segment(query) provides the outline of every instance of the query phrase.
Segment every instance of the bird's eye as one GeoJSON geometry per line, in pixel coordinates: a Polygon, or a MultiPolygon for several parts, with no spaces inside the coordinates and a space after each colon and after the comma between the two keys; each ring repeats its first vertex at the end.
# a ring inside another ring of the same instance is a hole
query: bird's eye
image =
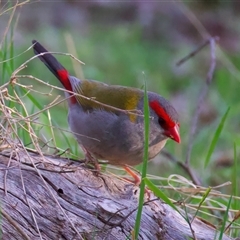
{"type": "Polygon", "coordinates": [[[158,119],[158,123],[163,127],[166,125],[166,121],[162,118],[159,117],[158,119]]]}

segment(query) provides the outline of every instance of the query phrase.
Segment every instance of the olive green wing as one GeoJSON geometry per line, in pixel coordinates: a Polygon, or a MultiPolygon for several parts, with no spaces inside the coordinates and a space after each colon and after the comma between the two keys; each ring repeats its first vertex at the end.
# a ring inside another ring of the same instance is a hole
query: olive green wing
{"type": "Polygon", "coordinates": [[[131,111],[135,111],[140,101],[143,97],[143,91],[139,90],[139,89],[121,86],[113,85],[108,85],[97,81],[89,80],[81,80],[80,82],[76,82],[72,83],[73,91],[83,96],[76,96],[78,103],[82,106],[85,111],[90,111],[94,109],[103,109],[110,112],[118,113],[120,111],[116,109],[131,111]]]}

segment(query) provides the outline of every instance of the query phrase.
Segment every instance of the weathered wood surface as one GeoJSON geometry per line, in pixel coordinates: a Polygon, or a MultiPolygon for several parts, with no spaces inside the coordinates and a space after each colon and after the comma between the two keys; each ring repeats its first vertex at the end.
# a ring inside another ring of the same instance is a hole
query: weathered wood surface
{"type": "MultiPolygon", "coordinates": [[[[69,164],[68,160],[39,156],[33,153],[28,153],[36,164],[38,171],[34,167],[25,164],[30,162],[29,158],[25,157],[21,154],[17,157],[21,158],[22,163],[13,159],[9,163],[9,157],[0,156],[0,182],[1,186],[0,193],[2,218],[1,219],[2,239],[92,239],[96,240],[100,239],[113,240],[131,239],[131,231],[133,230],[137,211],[139,188],[115,177],[104,174],[97,176],[90,170],[78,163],[69,164]]],[[[191,239],[193,236],[188,224],[178,213],[166,204],[161,201],[156,199],[145,204],[143,211],[141,228],[139,239],[152,239],[176,240],[191,239]]],[[[192,227],[198,240],[211,240],[216,239],[216,230],[205,224],[196,218],[192,223],[192,227]]],[[[232,239],[227,236],[223,236],[224,240],[232,239]]],[[[151,195],[149,199],[155,199],[155,196],[151,195]]]]}

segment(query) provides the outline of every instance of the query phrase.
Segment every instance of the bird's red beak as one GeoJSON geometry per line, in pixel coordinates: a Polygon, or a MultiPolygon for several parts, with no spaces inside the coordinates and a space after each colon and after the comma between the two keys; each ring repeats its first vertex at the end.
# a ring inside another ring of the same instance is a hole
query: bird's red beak
{"type": "Polygon", "coordinates": [[[182,142],[181,141],[179,131],[179,125],[177,124],[176,123],[174,127],[169,129],[165,131],[165,135],[167,136],[178,143],[182,142]]]}

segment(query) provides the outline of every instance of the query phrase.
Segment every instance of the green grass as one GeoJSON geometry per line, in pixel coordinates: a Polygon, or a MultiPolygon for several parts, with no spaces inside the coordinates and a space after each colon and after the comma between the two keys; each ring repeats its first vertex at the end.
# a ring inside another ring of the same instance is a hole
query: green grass
{"type": "MultiPolygon", "coordinates": [[[[146,178],[147,174],[148,159],[148,155],[149,135],[149,118],[150,116],[148,99],[147,88],[146,80],[144,83],[144,155],[143,159],[142,170],[141,175],[142,179],[146,178]]],[[[134,239],[138,240],[139,230],[140,232],[141,218],[143,208],[145,191],[145,182],[146,181],[142,180],[140,186],[139,202],[134,231],[134,239]]]]}
{"type": "Polygon", "coordinates": [[[207,156],[205,160],[204,168],[206,168],[208,165],[210,161],[210,159],[216,146],[218,140],[223,129],[225,121],[226,121],[228,114],[230,110],[230,107],[229,107],[226,112],[223,116],[220,123],[213,136],[213,138],[210,144],[209,149],[207,153],[207,156]]]}

